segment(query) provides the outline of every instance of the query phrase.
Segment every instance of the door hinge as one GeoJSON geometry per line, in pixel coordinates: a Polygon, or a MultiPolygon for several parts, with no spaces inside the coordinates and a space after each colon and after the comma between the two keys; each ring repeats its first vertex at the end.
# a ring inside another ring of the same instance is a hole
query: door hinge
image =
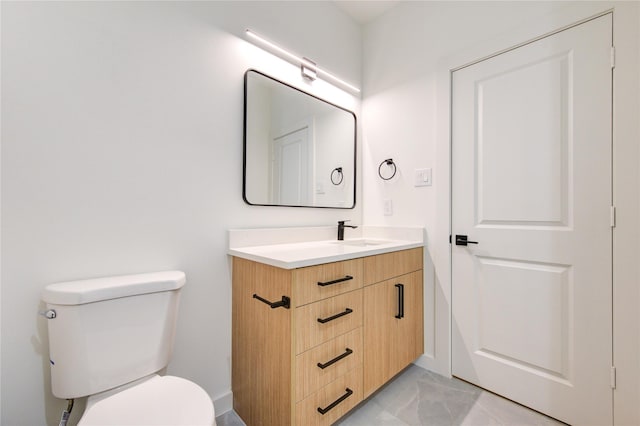
{"type": "Polygon", "coordinates": [[[616,210],[615,206],[611,206],[610,215],[610,225],[612,228],[616,226],[616,210]]]}
{"type": "Polygon", "coordinates": [[[611,368],[611,387],[612,389],[616,389],[616,369],[613,365],[611,368]]]}
{"type": "Polygon", "coordinates": [[[612,69],[615,68],[615,47],[613,46],[611,46],[610,61],[611,59],[611,67],[612,69]]]}

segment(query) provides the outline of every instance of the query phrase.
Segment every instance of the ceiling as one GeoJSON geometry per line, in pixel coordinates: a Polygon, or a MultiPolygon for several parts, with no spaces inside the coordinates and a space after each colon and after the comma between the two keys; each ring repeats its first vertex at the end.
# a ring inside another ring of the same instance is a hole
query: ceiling
{"type": "Polygon", "coordinates": [[[338,7],[349,15],[357,22],[361,24],[365,24],[381,15],[399,3],[400,0],[359,0],[333,0],[337,7],[338,7]]]}

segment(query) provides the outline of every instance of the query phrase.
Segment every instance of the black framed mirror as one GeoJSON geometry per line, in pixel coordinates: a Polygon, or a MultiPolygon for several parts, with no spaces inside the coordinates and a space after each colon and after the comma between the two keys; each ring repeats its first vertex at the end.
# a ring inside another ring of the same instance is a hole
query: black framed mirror
{"type": "Polygon", "coordinates": [[[250,69],[244,75],[244,146],[243,169],[243,199],[250,205],[302,207],[335,208],[351,209],[355,207],[356,185],[356,117],[354,113],[296,88],[258,71],[250,69]]]}

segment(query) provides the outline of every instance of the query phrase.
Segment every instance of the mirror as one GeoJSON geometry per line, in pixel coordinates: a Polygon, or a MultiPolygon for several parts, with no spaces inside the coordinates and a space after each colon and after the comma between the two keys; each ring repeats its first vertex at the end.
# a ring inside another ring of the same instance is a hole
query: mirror
{"type": "Polygon", "coordinates": [[[295,88],[255,70],[248,70],[245,74],[244,137],[244,163],[243,198],[248,204],[257,205],[335,208],[351,208],[355,207],[356,135],[356,118],[354,113],[295,88]]]}

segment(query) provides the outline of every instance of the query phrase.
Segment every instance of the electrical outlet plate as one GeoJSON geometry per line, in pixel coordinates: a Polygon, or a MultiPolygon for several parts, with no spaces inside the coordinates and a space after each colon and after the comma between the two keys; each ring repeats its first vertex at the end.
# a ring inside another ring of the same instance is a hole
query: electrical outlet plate
{"type": "Polygon", "coordinates": [[[389,216],[393,215],[393,211],[392,200],[390,199],[385,199],[384,202],[384,214],[385,216],[389,216]]]}

